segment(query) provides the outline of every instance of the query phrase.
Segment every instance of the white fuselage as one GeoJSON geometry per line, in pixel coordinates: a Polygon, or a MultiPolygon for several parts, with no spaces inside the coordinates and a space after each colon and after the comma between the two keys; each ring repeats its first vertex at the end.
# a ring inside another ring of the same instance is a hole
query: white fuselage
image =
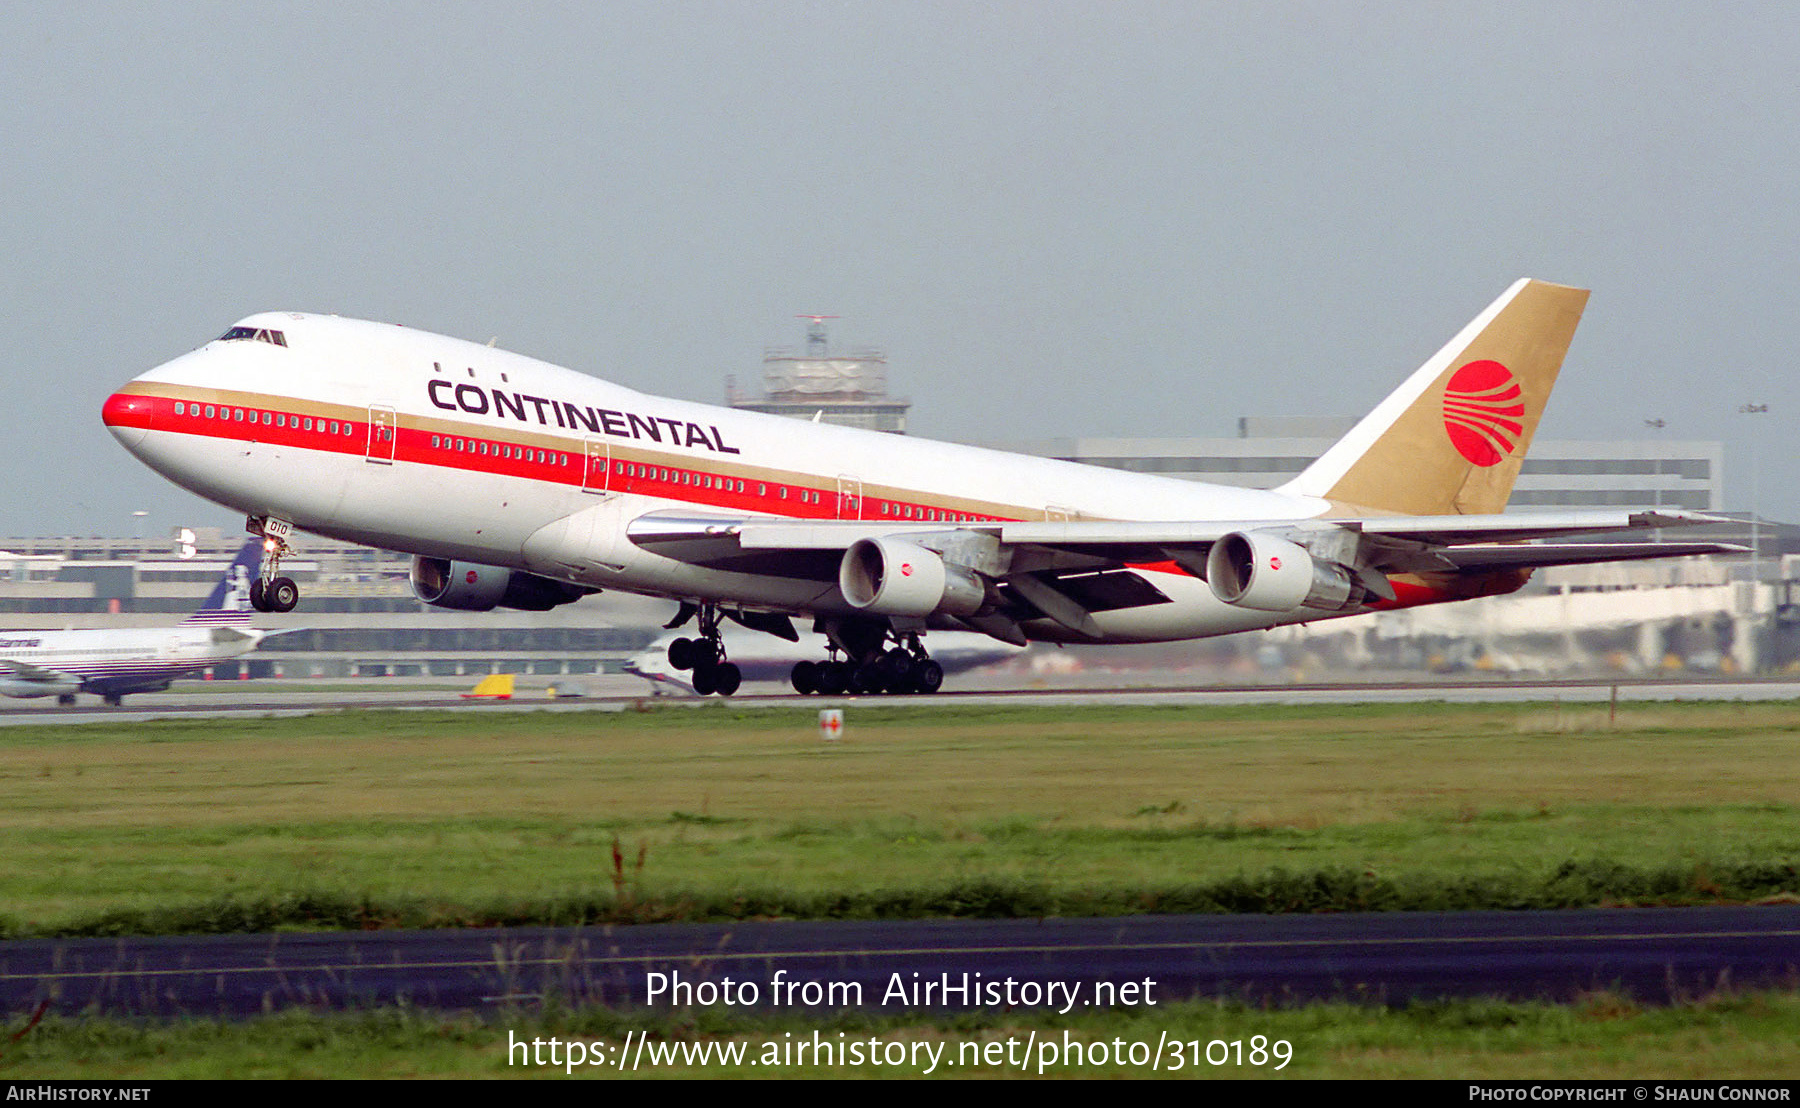
{"type": "MultiPolygon", "coordinates": [[[[278,334],[281,341],[218,340],[142,375],[106,402],[105,420],[127,449],[179,485],[250,516],[275,517],[317,534],[416,554],[503,566],[571,582],[644,594],[811,613],[853,613],[835,584],[786,575],[699,567],[642,549],[626,538],[626,524],[648,512],[670,509],[822,520],[855,519],[902,525],[979,520],[1294,520],[1323,514],[1324,500],[1158,477],[791,419],[652,396],[506,351],[395,326],[331,317],[270,313],[245,319],[239,328],[278,334]]],[[[1319,614],[1280,615],[1224,604],[1203,582],[1169,565],[1143,567],[1170,602],[1093,613],[1104,642],[1173,640],[1265,627],[1319,614]]],[[[1054,625],[1028,625],[1031,637],[1062,638],[1054,625]]]]}

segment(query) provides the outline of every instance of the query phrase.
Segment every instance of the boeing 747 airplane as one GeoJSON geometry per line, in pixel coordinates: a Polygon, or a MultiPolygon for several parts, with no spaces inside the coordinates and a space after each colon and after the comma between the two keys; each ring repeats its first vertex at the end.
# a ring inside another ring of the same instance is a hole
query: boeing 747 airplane
{"type": "Polygon", "coordinates": [[[248,628],[251,612],[249,598],[264,541],[256,537],[247,542],[199,610],[177,627],[0,632],[0,693],[10,697],[57,696],[61,705],[74,705],[77,693],[99,694],[107,705],[118,706],[126,694],[166,690],[175,678],[236,657],[254,649],[268,632],[248,628]]]}
{"type": "Polygon", "coordinates": [[[252,603],[265,610],[290,611],[300,594],[278,568],[296,529],[414,554],[411,583],[422,601],[451,608],[545,610],[609,587],[678,602],[671,629],[697,619],[697,636],[675,642],[670,661],[704,691],[732,693],[741,678],[719,633],[723,618],[795,641],[794,617],[807,617],[831,642],[827,659],[792,671],[798,692],[933,692],[944,674],[925,648],[928,631],[978,631],[1007,642],[1123,643],[1180,640],[1515,591],[1536,567],[1735,550],[1709,542],[1570,542],[1572,538],[1709,521],[1689,512],[1628,510],[1514,514],[1503,511],[1589,294],[1582,289],[1519,280],[1302,474],[1274,490],[1224,487],[788,419],[658,397],[495,348],[396,326],[321,315],[266,313],[244,319],[204,346],[142,375],[105,401],[103,420],[129,452],[180,486],[246,514],[248,530],[268,540],[252,603]]]}

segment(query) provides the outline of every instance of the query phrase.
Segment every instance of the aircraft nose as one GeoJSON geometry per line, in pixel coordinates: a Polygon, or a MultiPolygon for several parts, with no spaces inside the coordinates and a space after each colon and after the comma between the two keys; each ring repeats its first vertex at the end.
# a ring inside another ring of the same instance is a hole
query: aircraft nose
{"type": "Polygon", "coordinates": [[[152,413],[151,399],[120,391],[109,397],[103,406],[102,419],[105,425],[125,447],[135,453],[147,434],[152,413]]]}

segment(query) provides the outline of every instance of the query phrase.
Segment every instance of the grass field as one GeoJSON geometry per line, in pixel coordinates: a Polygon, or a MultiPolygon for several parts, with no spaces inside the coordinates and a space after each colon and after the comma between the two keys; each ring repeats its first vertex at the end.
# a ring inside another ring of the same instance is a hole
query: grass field
{"type": "Polygon", "coordinates": [[[552,713],[481,717],[466,714],[354,713],[279,720],[10,729],[0,735],[0,847],[21,864],[0,868],[0,900],[10,934],[74,933],[92,929],[215,929],[229,922],[178,923],[173,910],[199,905],[340,901],[411,924],[614,911],[613,918],[725,918],[737,914],[942,914],[933,897],[987,897],[995,914],[1207,908],[1182,896],[1252,878],[1324,875],[1351,903],[1291,904],[1290,908],[1439,907],[1743,899],[1800,892],[1800,705],[1695,705],[1623,709],[1609,728],[1603,709],[1467,706],[942,711],[851,707],[846,740],[820,742],[813,711],[676,708],[637,714],[552,713]]]}
{"type": "MultiPolygon", "coordinates": [[[[1788,899],[1800,894],[1800,704],[1671,704],[1620,709],[1460,705],[1196,709],[952,710],[851,706],[843,741],[821,742],[814,711],[716,706],[617,714],[348,713],[292,719],[4,729],[0,734],[0,923],[9,935],[750,917],[1563,906],[1788,899]]],[[[1252,1013],[1205,1005],[1171,1006],[1154,1028],[1135,1015],[1105,1017],[1083,1035],[1286,1035],[1297,1047],[1288,1076],[1795,1076],[1800,1002],[1783,994],[1713,999],[1662,1012],[1606,998],[1570,1008],[1470,1004],[1390,1013],[1328,1008],[1252,1013]]],[[[506,1075],[503,1027],[404,1013],[157,1027],[53,1019],[0,1051],[0,1075],[506,1075]]],[[[793,1029],[760,1025],[708,1028],[677,1019],[654,1026],[657,1042],[764,1041],[793,1029]]],[[[530,1015],[517,1025],[606,1041],[631,1030],[611,1014],[530,1015]]],[[[897,1038],[1003,1038],[1032,1028],[1015,1022],[880,1027],[897,1038]]]]}

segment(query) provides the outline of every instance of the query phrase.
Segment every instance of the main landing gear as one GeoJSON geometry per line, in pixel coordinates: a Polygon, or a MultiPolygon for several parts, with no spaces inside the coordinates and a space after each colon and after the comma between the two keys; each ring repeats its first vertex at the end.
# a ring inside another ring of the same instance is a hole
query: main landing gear
{"type": "Polygon", "coordinates": [[[794,666],[790,679],[795,690],[802,695],[818,694],[832,696],[850,692],[864,695],[934,693],[941,687],[944,675],[941,665],[929,657],[915,633],[896,637],[896,644],[885,648],[885,639],[878,639],[864,651],[860,662],[838,659],[842,647],[837,636],[832,636],[831,657],[822,662],[801,661],[794,666]]]}
{"type": "Polygon", "coordinates": [[[286,540],[292,529],[291,523],[272,517],[249,517],[246,522],[247,531],[265,538],[259,578],[249,584],[249,601],[256,611],[282,613],[292,611],[297,605],[300,595],[297,584],[290,578],[278,575],[280,560],[290,549],[286,540]]]}
{"type": "Polygon", "coordinates": [[[707,604],[698,608],[700,638],[678,638],[671,643],[668,650],[669,663],[676,669],[691,672],[691,683],[697,694],[704,696],[711,695],[732,696],[741,685],[741,672],[738,666],[727,660],[719,627],[719,613],[715,605],[707,604]]]}

